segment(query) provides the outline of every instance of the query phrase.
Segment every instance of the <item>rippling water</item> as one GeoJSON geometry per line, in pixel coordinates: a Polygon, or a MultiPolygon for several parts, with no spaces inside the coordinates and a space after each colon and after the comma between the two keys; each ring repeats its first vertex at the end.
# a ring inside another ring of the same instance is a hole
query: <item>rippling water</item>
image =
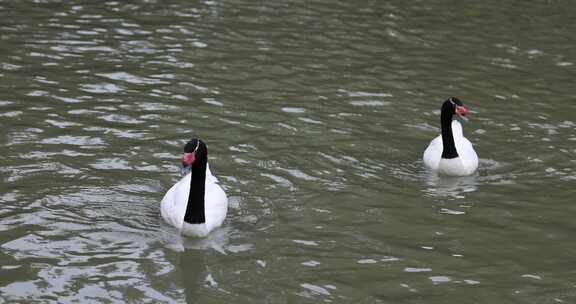
{"type": "Polygon", "coordinates": [[[13,1],[0,1],[0,203],[0,302],[119,303],[321,303],[575,303],[576,293],[574,230],[576,167],[575,38],[574,5],[564,1],[323,1],[142,1],[13,1]],[[179,155],[185,141],[197,135],[208,143],[211,167],[232,199],[225,226],[204,240],[184,239],[160,221],[158,204],[164,193],[178,178],[179,155]],[[463,99],[472,111],[471,122],[464,126],[467,137],[475,144],[481,160],[478,174],[463,178],[439,177],[423,169],[421,153],[438,131],[439,104],[451,94],[463,99]]]}

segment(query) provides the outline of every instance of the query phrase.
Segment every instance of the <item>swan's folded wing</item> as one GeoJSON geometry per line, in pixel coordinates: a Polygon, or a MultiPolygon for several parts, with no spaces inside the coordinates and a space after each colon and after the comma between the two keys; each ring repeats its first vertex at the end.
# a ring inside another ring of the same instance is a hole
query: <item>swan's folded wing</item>
{"type": "Polygon", "coordinates": [[[442,142],[442,138],[443,137],[439,136],[431,141],[429,145],[425,151],[423,156],[423,160],[426,166],[434,170],[437,170],[439,165],[440,160],[443,148],[442,142]]]}
{"type": "Polygon", "coordinates": [[[207,187],[206,198],[206,223],[209,230],[211,230],[221,225],[224,221],[226,217],[228,205],[228,199],[223,189],[217,184],[214,183],[207,187]]]}
{"type": "Polygon", "coordinates": [[[174,219],[175,209],[175,201],[176,203],[175,195],[177,184],[175,184],[167,191],[163,198],[161,202],[161,214],[163,219],[168,223],[173,226],[178,227],[178,226],[174,219]]]}
{"type": "Polygon", "coordinates": [[[460,157],[467,168],[472,172],[476,170],[478,166],[478,157],[475,151],[471,142],[467,138],[463,137],[457,141],[457,150],[460,157]]]}
{"type": "Polygon", "coordinates": [[[190,186],[190,174],[178,182],[171,187],[167,192],[161,202],[161,213],[164,220],[168,223],[175,227],[180,228],[183,222],[190,186]]]}

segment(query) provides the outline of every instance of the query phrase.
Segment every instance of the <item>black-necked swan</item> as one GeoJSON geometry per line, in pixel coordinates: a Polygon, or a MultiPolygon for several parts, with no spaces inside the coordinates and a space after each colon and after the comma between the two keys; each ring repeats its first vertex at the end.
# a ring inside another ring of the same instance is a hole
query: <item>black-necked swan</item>
{"type": "Polygon", "coordinates": [[[423,155],[423,159],[426,166],[440,173],[453,176],[464,176],[469,175],[475,172],[478,166],[478,157],[470,141],[464,137],[461,124],[457,120],[453,120],[454,113],[465,120],[468,111],[460,100],[452,96],[442,104],[441,111],[441,135],[432,140],[423,155]]]}
{"type": "Polygon", "coordinates": [[[204,142],[199,139],[194,138],[187,143],[184,148],[184,153],[182,157],[182,173],[184,177],[170,188],[165,195],[161,202],[161,215],[166,222],[180,230],[182,234],[187,236],[204,237],[208,235],[214,228],[221,226],[226,216],[228,204],[228,199],[224,191],[218,184],[218,180],[212,174],[208,165],[208,155],[207,148],[204,142]]]}

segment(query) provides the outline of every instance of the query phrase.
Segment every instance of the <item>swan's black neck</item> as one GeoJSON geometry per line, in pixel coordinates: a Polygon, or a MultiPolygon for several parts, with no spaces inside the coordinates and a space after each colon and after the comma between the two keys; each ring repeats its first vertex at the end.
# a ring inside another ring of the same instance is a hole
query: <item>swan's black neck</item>
{"type": "Polygon", "coordinates": [[[186,223],[197,224],[205,223],[205,186],[207,162],[207,152],[206,147],[202,144],[196,154],[196,158],[192,166],[191,175],[191,182],[189,195],[184,220],[186,223]]]}
{"type": "Polygon", "coordinates": [[[454,111],[454,105],[448,101],[443,104],[441,111],[441,131],[443,146],[442,158],[447,159],[451,159],[456,158],[459,156],[457,152],[454,140],[452,128],[452,119],[454,111]]]}

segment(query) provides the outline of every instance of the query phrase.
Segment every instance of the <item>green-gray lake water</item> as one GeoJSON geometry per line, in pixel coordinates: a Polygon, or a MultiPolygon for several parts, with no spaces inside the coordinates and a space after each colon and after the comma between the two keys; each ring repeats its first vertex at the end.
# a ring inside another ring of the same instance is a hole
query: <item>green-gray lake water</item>
{"type": "Polygon", "coordinates": [[[572,303],[576,303],[576,100],[576,37],[576,4],[569,1],[445,1],[345,1],[341,0],[235,1],[134,0],[126,1],[3,1],[0,7],[0,303],[572,303]],[[226,224],[206,239],[184,239],[160,220],[159,203],[167,189],[179,179],[179,159],[184,142],[196,135],[208,144],[211,168],[231,199],[226,224]],[[439,133],[439,106],[449,96],[458,96],[472,112],[464,130],[480,156],[480,167],[476,175],[462,178],[440,177],[424,170],[421,156],[429,141],[439,133]]]}

